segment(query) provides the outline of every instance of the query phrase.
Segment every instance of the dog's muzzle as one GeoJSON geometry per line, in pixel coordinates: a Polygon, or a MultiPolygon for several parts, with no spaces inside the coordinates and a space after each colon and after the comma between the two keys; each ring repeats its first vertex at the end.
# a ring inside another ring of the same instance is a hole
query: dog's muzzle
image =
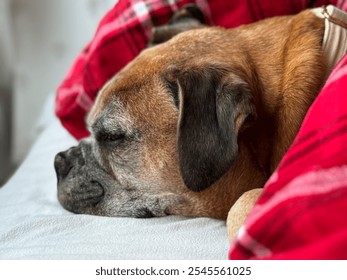
{"type": "Polygon", "coordinates": [[[86,212],[86,209],[93,207],[103,199],[104,195],[104,188],[90,169],[96,169],[89,166],[89,160],[88,161],[83,157],[82,149],[87,147],[83,147],[83,143],[80,145],[69,149],[66,151],[58,153],[55,157],[54,161],[54,165],[57,177],[58,199],[62,206],[66,209],[75,213],[81,213],[86,212]]]}

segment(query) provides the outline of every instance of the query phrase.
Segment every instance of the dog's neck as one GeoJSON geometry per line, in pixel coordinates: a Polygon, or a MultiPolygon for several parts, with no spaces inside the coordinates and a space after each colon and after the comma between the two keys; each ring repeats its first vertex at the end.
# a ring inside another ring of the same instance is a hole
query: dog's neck
{"type": "Polygon", "coordinates": [[[322,46],[323,54],[326,60],[327,66],[327,70],[328,75],[329,75],[341,58],[346,54],[347,50],[347,13],[344,12],[331,5],[326,7],[318,8],[312,10],[317,17],[325,19],[325,28],[323,42],[322,46]]]}

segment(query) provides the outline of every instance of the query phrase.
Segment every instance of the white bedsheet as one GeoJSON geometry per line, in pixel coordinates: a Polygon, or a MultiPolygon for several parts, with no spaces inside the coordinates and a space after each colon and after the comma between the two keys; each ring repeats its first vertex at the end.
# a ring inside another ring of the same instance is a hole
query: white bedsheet
{"type": "Polygon", "coordinates": [[[26,159],[14,175],[4,187],[0,189],[0,259],[227,259],[228,245],[225,222],[207,218],[189,218],[174,216],[146,219],[102,217],[72,214],[61,207],[56,198],[56,179],[53,164],[53,160],[56,153],[77,143],[61,126],[58,120],[54,119],[51,102],[47,107],[41,122],[41,133],[26,159]]]}

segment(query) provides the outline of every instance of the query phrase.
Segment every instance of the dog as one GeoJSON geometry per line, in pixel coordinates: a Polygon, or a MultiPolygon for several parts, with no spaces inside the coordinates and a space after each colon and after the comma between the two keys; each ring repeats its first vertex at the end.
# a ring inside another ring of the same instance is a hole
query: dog
{"type": "Polygon", "coordinates": [[[58,182],[58,199],[63,207],[75,213],[110,216],[126,216],[144,218],[170,215],[199,216],[226,219],[230,210],[228,219],[229,235],[232,239],[258,197],[266,181],[274,171],[296,135],[308,109],[322,87],[329,72],[329,60],[322,49],[326,19],[315,11],[307,10],[296,15],[276,17],[228,30],[220,27],[208,27],[194,23],[192,28],[177,29],[168,36],[159,36],[129,64],[106,83],[98,95],[87,120],[91,136],[68,150],[57,154],[55,158],[55,166],[58,182]]]}

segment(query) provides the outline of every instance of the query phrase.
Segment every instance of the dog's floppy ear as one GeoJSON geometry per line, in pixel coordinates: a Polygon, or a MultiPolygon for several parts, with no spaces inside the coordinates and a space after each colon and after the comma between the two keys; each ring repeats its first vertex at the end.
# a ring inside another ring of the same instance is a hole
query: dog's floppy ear
{"type": "Polygon", "coordinates": [[[238,155],[238,133],[245,123],[255,119],[255,109],[253,104],[251,91],[247,83],[238,76],[229,71],[211,66],[200,67],[179,73],[178,69],[171,70],[170,78],[176,77],[179,89],[179,107],[178,140],[177,138],[180,171],[185,184],[190,189],[194,191],[201,191],[210,186],[228,171],[235,161],[238,155]]]}
{"type": "Polygon", "coordinates": [[[205,18],[202,12],[196,4],[189,4],[176,11],[168,23],[164,25],[153,28],[152,32],[152,36],[149,42],[148,46],[153,46],[167,41],[176,35],[182,32],[192,29],[200,28],[204,26],[205,22],[205,18]]]}

